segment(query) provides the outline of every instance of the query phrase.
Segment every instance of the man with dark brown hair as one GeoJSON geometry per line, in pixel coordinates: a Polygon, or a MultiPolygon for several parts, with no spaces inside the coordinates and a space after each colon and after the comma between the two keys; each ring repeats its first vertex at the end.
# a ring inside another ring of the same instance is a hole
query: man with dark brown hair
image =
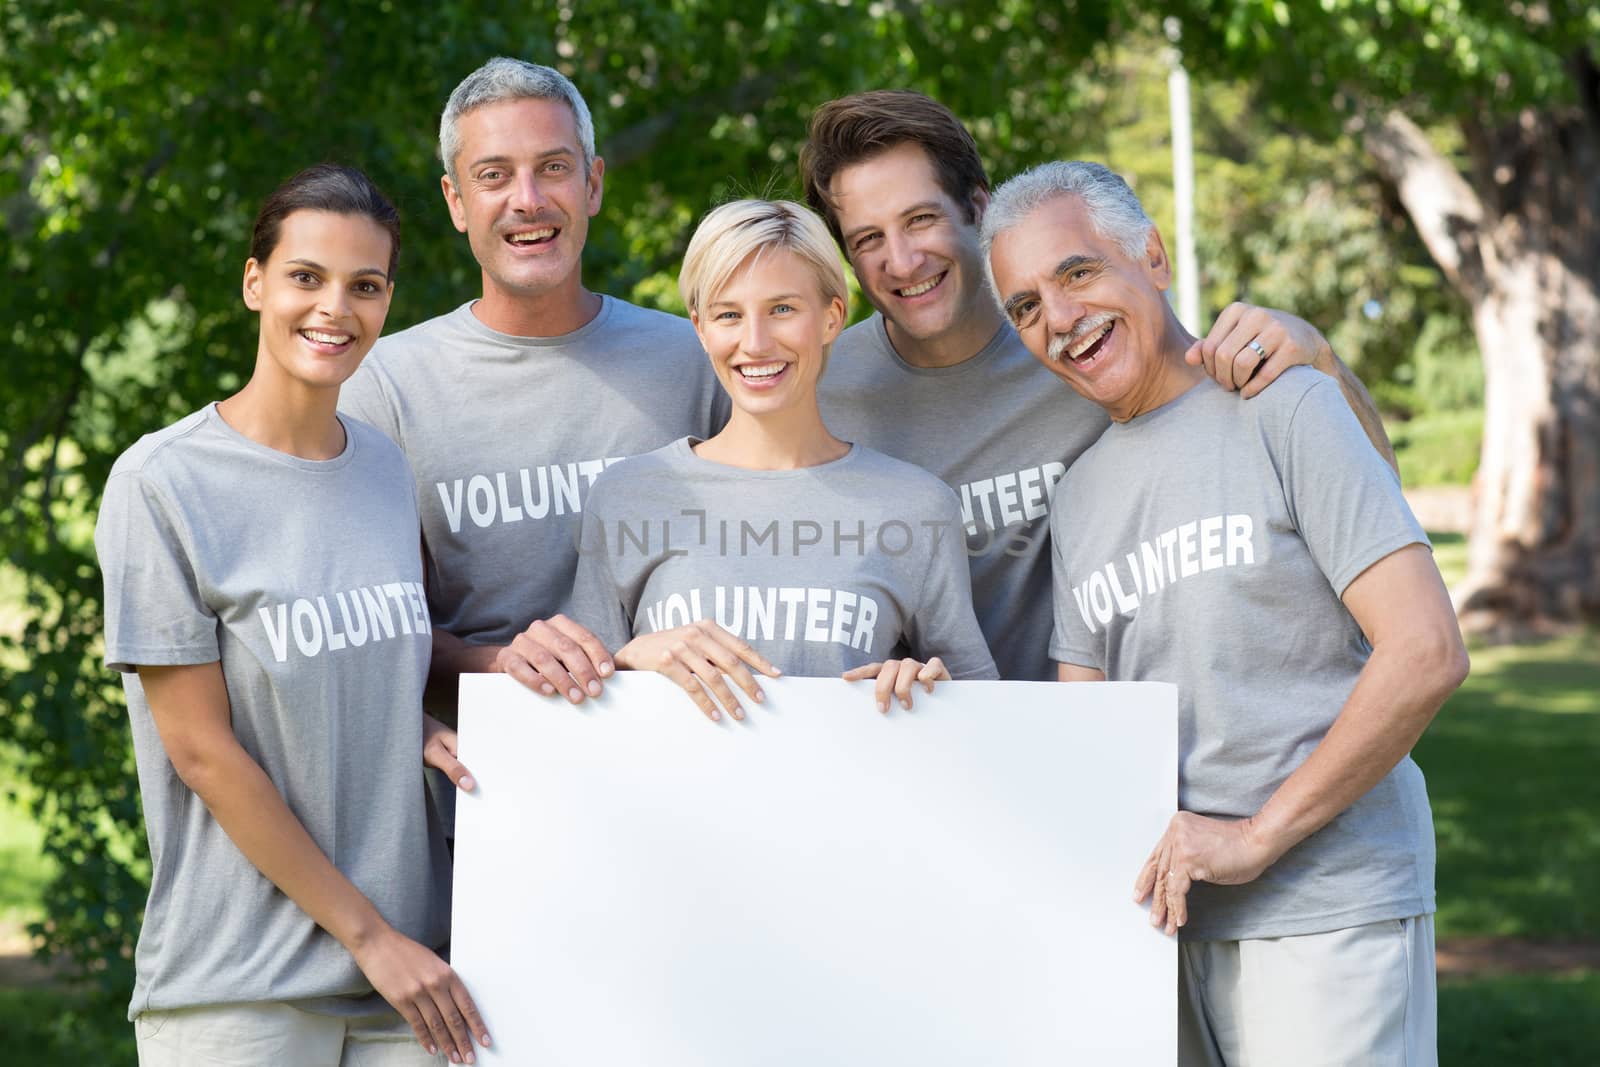
{"type": "MultiPolygon", "coordinates": [[[[972,135],[946,107],[918,92],[879,89],[831,101],[815,111],[800,162],[805,196],[834,232],[877,314],[841,334],[818,393],[828,426],[841,437],[920,465],[947,481],[960,498],[967,536],[975,608],[1002,678],[1045,681],[1056,676],[1047,652],[1052,624],[1048,516],[1058,478],[1109,424],[1103,411],[1061,384],[1033,359],[989,295],[979,248],[977,227],[989,202],[989,182],[972,135]]],[[[1383,434],[1368,397],[1313,327],[1292,315],[1235,303],[1189,354],[1225,387],[1253,396],[1291,365],[1307,363],[1338,379],[1376,441],[1383,434]]]]}

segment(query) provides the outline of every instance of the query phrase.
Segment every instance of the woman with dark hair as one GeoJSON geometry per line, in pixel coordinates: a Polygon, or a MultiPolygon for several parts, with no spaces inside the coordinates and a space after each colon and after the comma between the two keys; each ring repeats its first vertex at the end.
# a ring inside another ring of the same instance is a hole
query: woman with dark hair
{"type": "Polygon", "coordinates": [[[339,390],[380,334],[389,305],[398,250],[398,215],[360,171],[318,165],[291,178],[267,199],[256,222],[243,280],[243,302],[260,317],[255,371],[242,390],[138,441],[113,466],[95,533],[105,584],[107,662],[124,676],[152,861],[151,890],[136,954],[136,985],[131,1006],[141,1065],[247,1063],[320,1065],[472,1062],[472,1037],[488,1039],[466,988],[434,950],[448,939],[449,861],[425,788],[423,760],[472,787],[454,756],[454,734],[421,712],[430,643],[413,480],[398,448],[373,428],[335,413],[339,390]]]}

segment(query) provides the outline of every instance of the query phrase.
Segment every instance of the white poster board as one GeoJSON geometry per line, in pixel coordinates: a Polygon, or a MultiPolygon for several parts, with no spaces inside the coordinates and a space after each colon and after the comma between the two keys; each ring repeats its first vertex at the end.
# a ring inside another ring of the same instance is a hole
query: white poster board
{"type": "Polygon", "coordinates": [[[1071,1064],[1172,1064],[1176,1048],[1176,947],[1130,899],[1134,878],[1176,807],[1176,689],[1162,684],[944,683],[933,696],[918,692],[914,711],[876,712],[870,686],[820,678],[763,681],[769,699],[743,722],[711,722],[664,676],[626,673],[608,683],[605,698],[576,707],[534,695],[503,674],[462,677],[459,755],[479,782],[476,793],[458,795],[452,961],[478,1003],[495,1043],[478,1061],[546,1067],[1026,1067],[1071,1064]]]}

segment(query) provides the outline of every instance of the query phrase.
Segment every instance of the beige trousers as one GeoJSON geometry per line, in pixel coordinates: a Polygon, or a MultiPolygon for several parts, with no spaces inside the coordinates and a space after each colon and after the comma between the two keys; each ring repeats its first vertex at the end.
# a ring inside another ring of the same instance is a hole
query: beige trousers
{"type": "Polygon", "coordinates": [[[356,1067],[434,1067],[448,1063],[443,1055],[429,1055],[417,1042],[408,1024],[396,1014],[351,1018],[315,1014],[284,1003],[270,1002],[145,1012],[134,1021],[139,1067],[356,1067]]]}
{"type": "Polygon", "coordinates": [[[1309,935],[1256,940],[1183,942],[1179,947],[1179,1062],[1182,1067],[1346,1067],[1437,1067],[1434,929],[1431,914],[1309,935]]]}

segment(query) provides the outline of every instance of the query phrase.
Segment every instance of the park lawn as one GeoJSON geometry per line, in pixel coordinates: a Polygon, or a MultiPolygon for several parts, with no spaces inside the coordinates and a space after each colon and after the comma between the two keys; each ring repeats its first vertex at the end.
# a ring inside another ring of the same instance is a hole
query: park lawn
{"type": "Polygon", "coordinates": [[[104,996],[52,988],[0,988],[0,1050],[8,1054],[7,1062],[24,1062],[42,1067],[136,1067],[137,1059],[133,1028],[126,1018],[127,1001],[104,996]]]}
{"type": "Polygon", "coordinates": [[[1439,991],[1438,1062],[1456,1067],[1501,1067],[1512,1064],[1538,1065],[1542,1067],[1587,1067],[1595,1062],[1595,1050],[1600,1047],[1600,974],[1583,973],[1567,975],[1503,975],[1443,982],[1439,991]]]}
{"type": "MultiPolygon", "coordinates": [[[[1439,1062],[1457,1067],[1502,1067],[1507,1064],[1537,1064],[1543,1067],[1580,1067],[1594,1063],[1594,1051],[1600,1044],[1600,975],[1507,975],[1444,982],[1439,993],[1439,1062]]],[[[27,1062],[42,1067],[136,1067],[132,1026],[126,1020],[124,1003],[55,990],[0,989],[0,1033],[7,1051],[27,1050],[27,1062]]]]}
{"type": "Polygon", "coordinates": [[[1600,940],[1600,901],[1592,890],[1600,881],[1600,693],[1600,634],[1589,632],[1537,644],[1473,650],[1473,673],[1446,705],[1413,753],[1427,778],[1438,844],[1438,936],[1511,935],[1544,940],[1600,940]]]}
{"type": "MultiPolygon", "coordinates": [[[[1473,673],[1417,746],[1415,756],[1428,778],[1438,838],[1438,936],[1513,935],[1545,940],[1600,940],[1600,905],[1585,888],[1600,884],[1600,669],[1600,634],[1592,632],[1535,644],[1473,651],[1473,673]]],[[[1440,1061],[1465,1067],[1532,1062],[1553,1067],[1592,1063],[1600,1038],[1600,972],[1495,976],[1449,979],[1440,985],[1440,1061]]],[[[135,1060],[124,1002],[63,989],[0,989],[0,1042],[6,1050],[28,1049],[29,1062],[45,1065],[133,1065],[135,1060]]],[[[26,825],[15,808],[0,804],[0,857],[7,861],[0,905],[36,909],[44,875],[26,825]],[[11,878],[12,855],[33,856],[19,877],[11,878]]],[[[1463,550],[1458,538],[1438,537],[1441,569],[1459,565],[1463,550]]]]}

